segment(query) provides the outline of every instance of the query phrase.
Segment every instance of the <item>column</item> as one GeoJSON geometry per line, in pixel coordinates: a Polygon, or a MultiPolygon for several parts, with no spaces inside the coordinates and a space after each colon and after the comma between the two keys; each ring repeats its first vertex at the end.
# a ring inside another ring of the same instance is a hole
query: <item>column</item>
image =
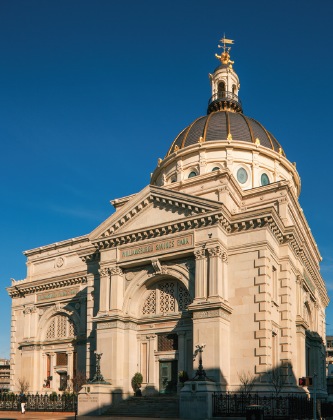
{"type": "Polygon", "coordinates": [[[91,352],[95,349],[90,347],[92,347],[94,338],[93,334],[95,334],[93,327],[93,323],[92,319],[94,315],[94,274],[87,274],[87,289],[86,308],[87,330],[87,337],[89,337],[86,344],[86,374],[89,379],[91,375],[91,352]]]}
{"type": "Polygon", "coordinates": [[[184,371],[188,370],[186,368],[185,362],[186,364],[186,340],[185,342],[186,333],[185,331],[182,331],[178,332],[178,371],[184,371]]]}
{"type": "Polygon", "coordinates": [[[195,273],[195,300],[202,300],[207,298],[207,262],[206,253],[204,248],[199,248],[194,251],[196,260],[195,273]]]}
{"type": "Polygon", "coordinates": [[[113,311],[121,311],[123,306],[124,288],[123,278],[123,274],[122,270],[118,267],[110,267],[111,281],[110,293],[109,304],[109,309],[113,311]]]}
{"type": "Polygon", "coordinates": [[[50,374],[52,378],[52,379],[50,382],[50,387],[58,390],[59,384],[56,377],[55,376],[56,373],[54,369],[55,363],[55,353],[50,353],[51,360],[50,363],[50,374]]]}
{"type": "Polygon", "coordinates": [[[208,249],[209,259],[209,269],[208,292],[208,297],[221,297],[226,299],[226,268],[227,254],[220,245],[208,249]]]}
{"type": "Polygon", "coordinates": [[[156,335],[150,335],[146,337],[149,341],[148,358],[148,385],[155,385],[155,369],[154,371],[155,363],[155,357],[154,359],[155,351],[154,353],[155,347],[155,343],[156,335]]]}
{"type": "Polygon", "coordinates": [[[108,267],[104,267],[99,270],[100,278],[100,290],[99,313],[104,313],[108,311],[109,310],[110,302],[109,303],[110,295],[110,272],[108,267]]]}
{"type": "Polygon", "coordinates": [[[67,351],[67,374],[69,378],[69,379],[73,379],[73,351],[67,351]]]}

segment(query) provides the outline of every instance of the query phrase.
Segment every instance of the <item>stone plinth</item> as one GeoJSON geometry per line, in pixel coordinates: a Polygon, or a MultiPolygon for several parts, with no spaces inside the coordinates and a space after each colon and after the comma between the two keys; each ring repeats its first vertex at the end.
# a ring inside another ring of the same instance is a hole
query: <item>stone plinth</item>
{"type": "Polygon", "coordinates": [[[116,402],[122,399],[122,395],[121,391],[115,389],[109,384],[85,384],[79,393],[78,398],[78,416],[99,416],[104,412],[110,407],[112,403],[116,402]]]}
{"type": "Polygon", "coordinates": [[[180,395],[180,419],[197,419],[201,420],[206,419],[212,419],[212,394],[217,390],[215,382],[205,381],[187,381],[184,386],[181,390],[180,395]]]}

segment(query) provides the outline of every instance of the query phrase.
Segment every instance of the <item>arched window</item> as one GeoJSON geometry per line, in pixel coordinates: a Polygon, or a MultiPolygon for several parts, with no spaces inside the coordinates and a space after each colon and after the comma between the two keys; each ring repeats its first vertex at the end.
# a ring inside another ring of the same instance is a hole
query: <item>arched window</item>
{"type": "Polygon", "coordinates": [[[224,97],[225,95],[226,87],[225,89],[225,84],[222,80],[220,83],[219,81],[218,88],[218,97],[224,97]]]}
{"type": "Polygon", "coordinates": [[[45,335],[45,340],[50,340],[70,338],[74,338],[77,334],[75,326],[73,322],[65,315],[57,315],[52,318],[45,335]]]}
{"type": "Polygon", "coordinates": [[[235,96],[236,92],[236,86],[234,83],[232,86],[232,92],[235,96]]]}
{"type": "Polygon", "coordinates": [[[142,315],[150,315],[170,313],[177,313],[185,310],[192,301],[191,297],[186,287],[178,282],[172,280],[168,280],[157,284],[152,288],[146,298],[141,311],[142,315]]]}
{"type": "Polygon", "coordinates": [[[215,171],[217,171],[221,169],[218,167],[213,167],[212,172],[215,171]]]}
{"type": "Polygon", "coordinates": [[[261,176],[261,185],[264,186],[270,184],[270,181],[268,175],[265,173],[264,172],[261,176]]]}
{"type": "Polygon", "coordinates": [[[195,171],[191,171],[188,176],[188,178],[191,178],[197,176],[197,173],[195,171]]]}

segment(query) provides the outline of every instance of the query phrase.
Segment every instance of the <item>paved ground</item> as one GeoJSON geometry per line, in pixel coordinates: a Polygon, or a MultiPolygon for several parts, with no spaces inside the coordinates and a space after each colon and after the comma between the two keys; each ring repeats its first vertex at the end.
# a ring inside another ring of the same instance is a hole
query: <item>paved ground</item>
{"type": "MultiPolygon", "coordinates": [[[[17,411],[0,411],[0,419],[11,420],[16,420],[20,419],[29,420],[38,420],[42,419],[47,420],[91,420],[99,419],[104,420],[143,420],[143,417],[131,417],[105,416],[100,417],[82,416],[76,416],[72,413],[68,413],[36,412],[31,412],[27,411],[24,415],[17,411]]],[[[160,418],[159,420],[180,420],[178,419],[164,419],[160,418]]],[[[155,419],[150,419],[146,418],[144,420],[157,420],[155,419]]]]}

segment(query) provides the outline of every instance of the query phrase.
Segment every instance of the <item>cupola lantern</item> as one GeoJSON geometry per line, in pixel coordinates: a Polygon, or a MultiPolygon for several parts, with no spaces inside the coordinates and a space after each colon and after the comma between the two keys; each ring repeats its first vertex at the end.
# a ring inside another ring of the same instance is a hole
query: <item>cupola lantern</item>
{"type": "Polygon", "coordinates": [[[231,45],[235,41],[225,38],[225,36],[219,41],[223,44],[217,46],[223,49],[222,55],[215,54],[215,57],[220,61],[220,65],[215,70],[213,74],[209,74],[212,90],[212,96],[209,101],[207,113],[209,114],[212,112],[220,110],[225,110],[237,112],[242,112],[242,106],[238,96],[238,92],[240,88],[239,78],[233,68],[234,61],[231,61],[230,56],[230,51],[231,47],[226,45],[231,45]]]}

